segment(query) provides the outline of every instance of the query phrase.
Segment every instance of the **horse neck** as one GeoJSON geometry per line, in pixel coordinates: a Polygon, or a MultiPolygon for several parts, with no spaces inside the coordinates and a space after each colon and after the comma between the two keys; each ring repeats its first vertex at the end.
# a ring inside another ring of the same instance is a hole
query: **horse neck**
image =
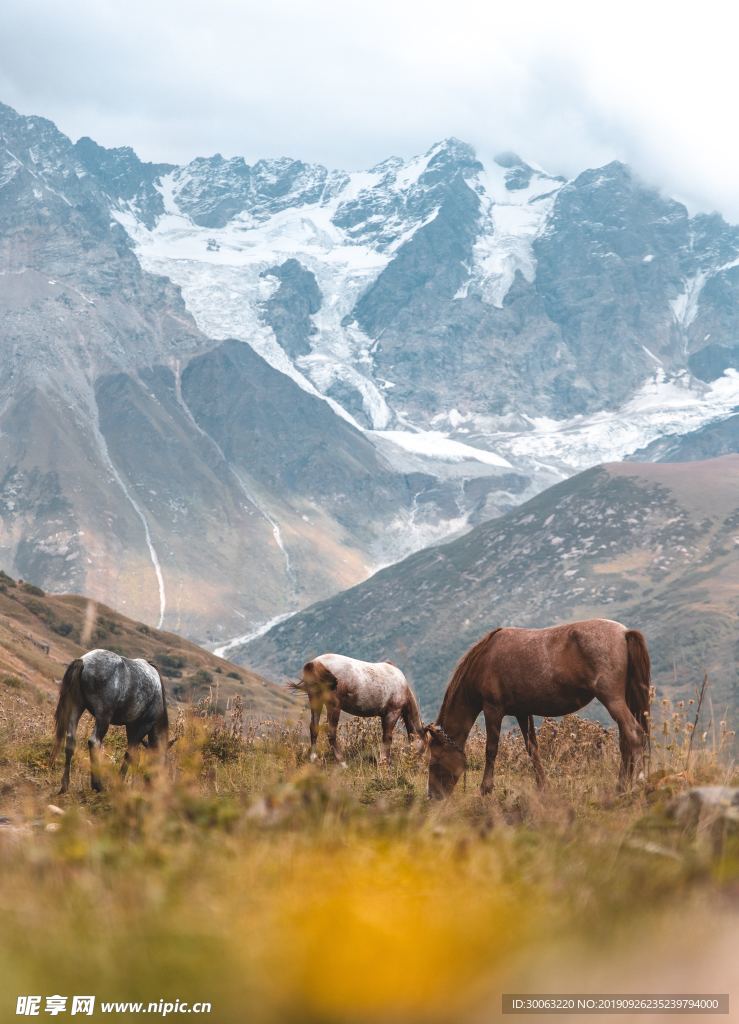
{"type": "Polygon", "coordinates": [[[482,701],[474,689],[470,692],[463,684],[453,692],[445,697],[437,722],[454,742],[463,746],[482,708],[482,701]]]}

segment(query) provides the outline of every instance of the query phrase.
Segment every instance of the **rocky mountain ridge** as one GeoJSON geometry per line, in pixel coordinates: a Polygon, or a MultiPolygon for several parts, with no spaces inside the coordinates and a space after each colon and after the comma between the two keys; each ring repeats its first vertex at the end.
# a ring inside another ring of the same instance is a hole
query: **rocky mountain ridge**
{"type": "Polygon", "coordinates": [[[568,181],[534,168],[513,154],[503,154],[487,169],[468,145],[449,138],[413,161],[389,160],[368,171],[350,174],[292,161],[262,161],[250,168],[243,161],[199,160],[164,177],[159,187],[166,211],[152,231],[142,226],[135,201],[121,201],[119,217],[131,234],[143,263],[178,280],[197,321],[213,336],[240,330],[277,367],[309,382],[326,396],[340,389],[344,410],[369,429],[443,430],[494,449],[493,436],[536,416],[563,419],[623,405],[655,374],[692,374],[710,384],[736,362],[733,339],[736,328],[733,294],[739,270],[739,231],[716,215],[690,217],[685,207],[641,182],[625,165],[615,162],[568,181]],[[276,347],[268,292],[279,290],[283,322],[293,293],[301,343],[276,347]],[[295,264],[313,278],[313,307],[307,322],[295,264]],[[281,279],[280,266],[291,262],[295,286],[281,279]],[[708,374],[701,372],[704,348],[712,352],[708,374]],[[229,294],[216,308],[215,292],[229,294]]]}

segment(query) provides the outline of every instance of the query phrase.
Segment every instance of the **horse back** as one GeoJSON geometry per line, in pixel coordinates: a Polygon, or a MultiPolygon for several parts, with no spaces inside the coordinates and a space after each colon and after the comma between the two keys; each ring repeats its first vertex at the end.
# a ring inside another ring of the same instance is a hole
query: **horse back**
{"type": "Polygon", "coordinates": [[[82,685],[86,708],[96,717],[106,717],[114,724],[127,724],[139,719],[154,716],[159,717],[165,704],[164,690],[157,669],[141,659],[129,659],[108,650],[96,649],[83,655],[82,685]]]}
{"type": "Polygon", "coordinates": [[[503,627],[497,631],[491,648],[499,657],[508,654],[515,655],[525,662],[532,660],[539,662],[548,661],[553,667],[565,662],[571,665],[581,662],[587,662],[588,667],[610,660],[624,652],[627,627],[613,620],[603,619],[589,619],[543,628],[503,627]]]}
{"type": "Polygon", "coordinates": [[[587,669],[599,675],[607,671],[625,672],[627,661],[626,637],[627,627],[613,620],[603,619],[592,619],[573,623],[563,628],[567,630],[567,643],[565,647],[571,657],[580,660],[587,669]]]}
{"type": "Polygon", "coordinates": [[[308,663],[303,670],[303,679],[308,690],[322,687],[325,693],[328,688],[335,692],[342,708],[352,714],[363,715],[381,714],[389,707],[394,706],[399,708],[405,704],[408,698],[409,687],[402,671],[390,662],[365,662],[342,655],[327,653],[308,663]]]}
{"type": "Polygon", "coordinates": [[[599,682],[611,680],[625,682],[627,665],[626,626],[610,620],[592,619],[539,629],[509,627],[500,629],[490,641],[486,668],[482,673],[482,694],[514,712],[528,710],[535,714],[558,715],[575,711],[595,698],[599,682]]]}

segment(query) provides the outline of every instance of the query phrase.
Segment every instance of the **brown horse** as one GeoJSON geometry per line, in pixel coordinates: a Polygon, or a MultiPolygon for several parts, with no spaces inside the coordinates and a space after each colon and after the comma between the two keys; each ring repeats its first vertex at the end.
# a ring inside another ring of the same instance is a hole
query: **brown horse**
{"type": "Polygon", "coordinates": [[[633,776],[636,763],[641,761],[649,734],[650,660],[644,635],[610,619],[594,619],[541,629],[499,628],[486,635],[461,658],[448,685],[436,723],[426,727],[430,754],[428,792],[433,799],[448,796],[466,767],[464,746],[469,733],[481,710],[484,715],[487,735],[485,768],[480,792],[485,796],[492,791],[494,768],[503,716],[516,716],[539,784],[545,779],[538,753],[533,716],[561,716],[577,711],[597,697],[618,725],[622,763],[618,782],[622,789],[633,776]]]}

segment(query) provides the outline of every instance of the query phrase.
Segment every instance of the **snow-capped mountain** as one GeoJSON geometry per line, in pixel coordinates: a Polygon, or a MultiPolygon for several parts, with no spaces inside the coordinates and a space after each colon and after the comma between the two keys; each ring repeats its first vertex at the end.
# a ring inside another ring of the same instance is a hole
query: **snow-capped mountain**
{"type": "Polygon", "coordinates": [[[4,371],[0,386],[0,551],[8,569],[48,586],[79,589],[202,638],[254,633],[270,620],[368,576],[378,566],[504,511],[578,470],[727,418],[738,404],[739,231],[716,215],[693,217],[616,162],[567,181],[506,152],[485,165],[464,142],[449,138],[410,161],[392,157],[368,171],[347,172],[287,159],[200,158],[183,167],[144,163],[128,148],[108,150],[85,138],[74,144],[43,118],[25,118],[0,105],[0,343],[4,371]]]}
{"type": "Polygon", "coordinates": [[[498,466],[539,455],[560,473],[607,459],[618,458],[667,432],[687,430],[730,412],[739,394],[736,378],[723,372],[736,364],[734,290],[739,279],[739,231],[715,216],[689,217],[684,207],[640,183],[624,165],[612,164],[567,182],[507,153],[485,168],[468,145],[450,138],[409,162],[391,159],[366,172],[349,174],[291,161],[196,160],[161,177],[156,187],[164,212],[151,227],[139,211],[152,205],[147,192],[120,202],[114,214],[130,233],[143,266],[176,282],[200,327],[211,337],[240,337],[306,390],[324,395],[337,412],[382,440],[418,456],[491,460],[479,448],[498,456],[498,466]],[[714,371],[707,376],[697,369],[710,353],[714,371]]]}

